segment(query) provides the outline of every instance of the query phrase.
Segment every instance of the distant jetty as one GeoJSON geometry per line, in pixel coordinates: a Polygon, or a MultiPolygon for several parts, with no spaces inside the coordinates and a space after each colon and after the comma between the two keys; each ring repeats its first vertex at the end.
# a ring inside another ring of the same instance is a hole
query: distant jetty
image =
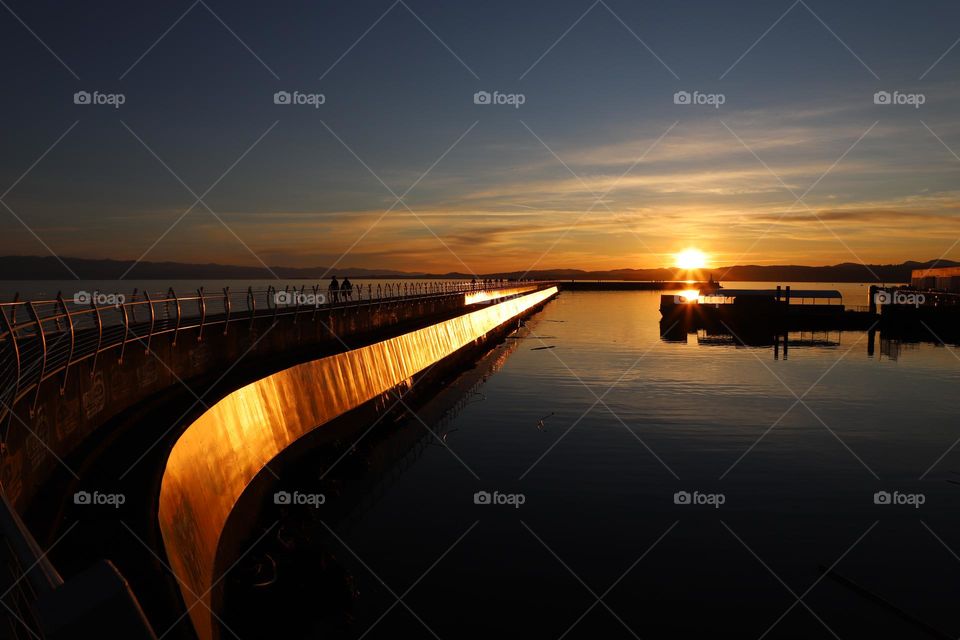
{"type": "Polygon", "coordinates": [[[606,280],[571,280],[567,281],[559,281],[560,290],[577,291],[667,291],[695,289],[703,289],[715,285],[710,281],[693,282],[681,281],[628,281],[606,280]]]}

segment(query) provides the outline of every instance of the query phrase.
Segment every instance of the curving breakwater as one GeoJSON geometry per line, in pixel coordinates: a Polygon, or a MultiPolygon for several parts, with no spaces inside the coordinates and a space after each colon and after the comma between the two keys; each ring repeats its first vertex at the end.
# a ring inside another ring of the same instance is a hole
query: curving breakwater
{"type": "Polygon", "coordinates": [[[223,531],[233,507],[251,481],[276,456],[300,438],[346,412],[388,393],[433,365],[542,304],[558,293],[553,286],[474,310],[421,329],[363,347],[285,369],[230,393],[192,423],[173,447],[162,479],[159,507],[159,526],[169,562],[178,580],[185,603],[201,640],[209,640],[218,636],[211,611],[216,608],[218,578],[228,567],[217,567],[217,551],[223,531]]]}

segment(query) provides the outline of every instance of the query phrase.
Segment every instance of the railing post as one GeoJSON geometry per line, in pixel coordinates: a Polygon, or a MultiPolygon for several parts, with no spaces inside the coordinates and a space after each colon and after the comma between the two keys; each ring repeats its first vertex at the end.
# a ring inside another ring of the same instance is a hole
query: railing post
{"type": "Polygon", "coordinates": [[[229,292],[229,287],[224,287],[223,290],[224,296],[224,300],[225,318],[223,335],[226,336],[227,334],[227,329],[229,325],[231,312],[231,302],[229,292]]]}
{"type": "MultiPolygon", "coordinates": [[[[175,305],[176,315],[175,327],[172,339],[172,345],[175,346],[181,321],[181,306],[179,298],[172,287],[169,287],[167,295],[169,297],[165,303],[165,310],[168,308],[169,298],[172,297],[175,305]]],[[[166,316],[170,316],[168,312],[166,316]]]]}
{"type": "Polygon", "coordinates": [[[42,381],[45,373],[47,357],[47,350],[46,339],[42,323],[33,303],[28,300],[27,305],[28,312],[31,318],[36,324],[37,330],[41,345],[42,353],[40,372],[37,379],[36,390],[34,396],[34,400],[30,407],[29,412],[31,418],[34,417],[42,381]]]}
{"type": "Polygon", "coordinates": [[[130,320],[134,323],[136,322],[136,306],[135,304],[137,300],[138,289],[135,287],[132,292],[131,303],[132,303],[130,308],[131,316],[130,320]]]}
{"type": "Polygon", "coordinates": [[[256,304],[255,295],[253,291],[252,286],[248,286],[247,299],[247,304],[250,315],[250,324],[251,330],[254,324],[256,309],[256,304]]]}
{"type": "MultiPolygon", "coordinates": [[[[5,411],[7,420],[3,428],[3,435],[2,442],[5,443],[8,431],[9,424],[12,419],[13,406],[19,392],[21,379],[21,360],[19,346],[14,328],[14,323],[9,320],[5,312],[0,307],[0,315],[4,324],[4,328],[9,334],[14,356],[16,374],[13,386],[10,403],[4,402],[5,407],[0,407],[5,411]]],[[[16,304],[13,308],[12,316],[15,317],[16,304]]]]}
{"type": "Polygon", "coordinates": [[[319,308],[320,290],[321,285],[317,284],[318,285],[312,285],[314,306],[312,315],[311,316],[311,322],[315,321],[317,312],[319,308]]]}
{"type": "MultiPolygon", "coordinates": [[[[124,328],[124,336],[122,341],[118,363],[122,364],[126,345],[128,341],[130,330],[130,319],[127,310],[127,305],[125,304],[121,305],[121,309],[124,328]]],[[[135,305],[131,304],[131,312],[135,305]]]]}
{"type": "Polygon", "coordinates": [[[150,354],[150,344],[155,325],[155,310],[148,291],[144,290],[144,296],[148,305],[150,322],[148,335],[147,338],[146,349],[145,353],[150,354]]]}
{"type": "Polygon", "coordinates": [[[198,343],[202,341],[202,333],[204,326],[206,314],[206,306],[203,288],[202,286],[197,289],[198,301],[200,317],[200,323],[198,331],[197,341],[198,343]]]}
{"type": "Polygon", "coordinates": [[[63,396],[66,390],[66,383],[70,366],[71,366],[75,349],[75,332],[71,314],[66,304],[61,292],[58,291],[57,300],[60,307],[66,318],[68,328],[70,336],[70,347],[66,365],[64,369],[60,387],[60,395],[63,396]]]}
{"type": "MultiPolygon", "coordinates": [[[[276,299],[277,295],[277,289],[271,285],[268,288],[268,299],[267,303],[269,308],[271,298],[272,298],[274,311],[272,319],[274,323],[276,323],[279,310],[279,306],[276,299]]],[[[288,293],[289,285],[285,286],[285,293],[288,293]]]]}
{"type": "Polygon", "coordinates": [[[97,332],[97,346],[93,356],[90,375],[92,379],[95,372],[98,355],[102,347],[103,333],[102,319],[95,301],[92,297],[91,300],[91,308],[93,309],[97,332]]]}

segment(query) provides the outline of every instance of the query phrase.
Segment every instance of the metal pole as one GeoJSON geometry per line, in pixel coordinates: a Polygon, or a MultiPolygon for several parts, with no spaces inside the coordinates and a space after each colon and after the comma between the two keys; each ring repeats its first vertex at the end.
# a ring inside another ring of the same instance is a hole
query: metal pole
{"type": "Polygon", "coordinates": [[[227,329],[229,325],[231,312],[231,302],[229,292],[229,287],[223,287],[224,298],[225,318],[223,335],[227,335],[227,329]]]}
{"type": "Polygon", "coordinates": [[[165,310],[169,302],[169,297],[173,298],[175,304],[176,314],[176,318],[175,327],[172,339],[172,345],[176,346],[176,341],[181,321],[181,306],[179,298],[171,286],[168,290],[168,299],[165,303],[165,310]]]}
{"type": "Polygon", "coordinates": [[[202,332],[204,327],[206,312],[206,307],[203,287],[201,286],[197,291],[200,316],[200,322],[197,339],[198,343],[202,341],[202,332]]]}
{"type": "MultiPolygon", "coordinates": [[[[127,312],[127,304],[122,304],[121,308],[124,327],[124,337],[121,343],[121,348],[118,362],[122,363],[125,349],[130,331],[130,319],[127,312]]],[[[134,306],[131,302],[131,312],[134,306]]]]}
{"type": "Polygon", "coordinates": [[[247,299],[247,303],[248,309],[250,313],[250,326],[252,329],[254,323],[256,308],[256,303],[255,296],[252,289],[252,286],[248,286],[247,299]]]}
{"type": "Polygon", "coordinates": [[[74,326],[70,312],[66,305],[62,292],[58,292],[57,296],[57,300],[66,318],[70,336],[70,347],[66,364],[60,386],[60,395],[63,396],[65,394],[67,378],[69,369],[72,364],[75,347],[75,335],[74,326]]]}
{"type": "Polygon", "coordinates": [[[93,378],[99,353],[102,347],[103,334],[102,319],[95,301],[91,297],[91,307],[93,310],[98,335],[97,340],[97,346],[93,356],[90,375],[93,378]]]}
{"type": "Polygon", "coordinates": [[[6,411],[7,415],[7,420],[3,430],[3,442],[5,442],[8,430],[9,423],[12,418],[13,405],[19,392],[21,377],[21,359],[19,347],[13,325],[7,317],[5,312],[0,307],[0,313],[6,330],[10,337],[14,355],[16,374],[9,407],[6,411]]]}
{"type": "Polygon", "coordinates": [[[144,291],[144,296],[149,308],[149,315],[150,319],[149,332],[147,338],[146,349],[145,353],[150,354],[150,344],[155,325],[155,310],[148,291],[144,291]]]}
{"type": "Polygon", "coordinates": [[[36,324],[38,335],[41,343],[42,351],[42,356],[41,365],[34,396],[34,400],[29,411],[31,419],[35,414],[35,409],[38,401],[41,384],[45,373],[47,357],[47,349],[46,340],[42,324],[38,314],[32,302],[27,302],[27,308],[30,316],[36,324]]]}

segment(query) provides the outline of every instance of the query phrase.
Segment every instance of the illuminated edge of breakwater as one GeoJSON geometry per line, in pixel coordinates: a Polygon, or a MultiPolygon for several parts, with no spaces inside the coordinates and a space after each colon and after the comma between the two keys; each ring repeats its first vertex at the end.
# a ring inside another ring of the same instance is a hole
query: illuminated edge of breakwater
{"type": "Polygon", "coordinates": [[[465,294],[465,305],[470,305],[495,300],[514,295],[530,292],[536,290],[537,286],[526,286],[519,287],[500,289],[489,291],[485,290],[465,294]]]}
{"type": "Polygon", "coordinates": [[[234,391],[215,404],[188,427],[175,444],[168,459],[160,488],[159,525],[166,553],[198,635],[203,640],[217,637],[210,609],[217,547],[231,510],[249,483],[270,461],[299,438],[348,411],[378,397],[517,316],[556,295],[556,286],[517,297],[375,344],[305,363],[276,373],[234,391]]]}

